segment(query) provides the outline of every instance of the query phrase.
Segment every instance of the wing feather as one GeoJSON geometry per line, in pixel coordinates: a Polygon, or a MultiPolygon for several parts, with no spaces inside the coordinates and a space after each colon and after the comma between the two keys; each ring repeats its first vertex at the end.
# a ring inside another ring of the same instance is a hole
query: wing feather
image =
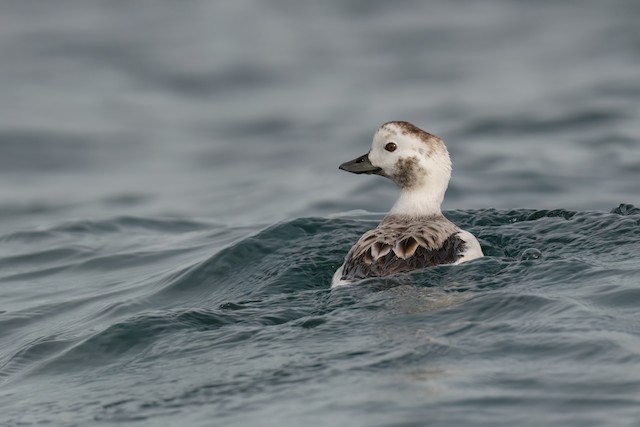
{"type": "Polygon", "coordinates": [[[411,271],[417,269],[442,264],[448,264],[456,262],[464,251],[466,245],[465,241],[458,236],[460,230],[452,223],[443,217],[436,219],[432,219],[427,223],[421,222],[399,223],[397,218],[383,220],[379,227],[364,234],[347,255],[342,273],[342,279],[349,280],[383,276],[394,273],[411,271]]]}
{"type": "Polygon", "coordinates": [[[378,241],[375,241],[371,246],[371,253],[375,261],[376,260],[385,256],[392,250],[392,246],[378,241]]]}

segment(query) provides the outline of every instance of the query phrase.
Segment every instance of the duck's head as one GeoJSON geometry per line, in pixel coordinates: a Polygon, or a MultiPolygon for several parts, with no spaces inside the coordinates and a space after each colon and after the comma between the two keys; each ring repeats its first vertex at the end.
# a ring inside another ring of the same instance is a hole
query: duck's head
{"type": "Polygon", "coordinates": [[[375,133],[370,151],[366,154],[351,161],[342,164],[339,168],[349,172],[361,174],[377,174],[389,178],[404,191],[426,191],[443,197],[451,176],[451,161],[446,147],[441,139],[407,122],[401,121],[392,121],[382,125],[375,133]]]}

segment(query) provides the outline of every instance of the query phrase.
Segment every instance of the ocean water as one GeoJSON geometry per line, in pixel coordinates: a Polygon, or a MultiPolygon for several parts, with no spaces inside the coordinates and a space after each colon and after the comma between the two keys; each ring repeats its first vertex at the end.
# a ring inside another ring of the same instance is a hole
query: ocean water
{"type": "Polygon", "coordinates": [[[231,2],[183,1],[20,0],[0,3],[0,426],[246,426],[541,426],[636,426],[640,417],[640,208],[640,122],[640,3],[634,0],[588,1],[443,0],[430,2],[244,0],[231,2]],[[459,266],[442,266],[330,290],[331,276],[355,240],[379,221],[398,195],[392,184],[380,177],[350,175],[336,169],[339,164],[367,152],[375,128],[388,120],[407,120],[445,139],[455,166],[444,206],[447,217],[477,235],[487,257],[459,266]]]}

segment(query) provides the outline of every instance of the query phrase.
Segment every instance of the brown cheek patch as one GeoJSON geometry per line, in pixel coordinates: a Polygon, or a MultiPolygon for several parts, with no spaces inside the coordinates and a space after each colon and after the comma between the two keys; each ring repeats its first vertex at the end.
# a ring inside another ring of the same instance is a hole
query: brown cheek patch
{"type": "Polygon", "coordinates": [[[417,157],[411,157],[407,158],[401,158],[396,162],[395,173],[393,177],[395,182],[402,188],[410,188],[416,184],[426,175],[426,171],[419,167],[418,161],[417,157]]]}

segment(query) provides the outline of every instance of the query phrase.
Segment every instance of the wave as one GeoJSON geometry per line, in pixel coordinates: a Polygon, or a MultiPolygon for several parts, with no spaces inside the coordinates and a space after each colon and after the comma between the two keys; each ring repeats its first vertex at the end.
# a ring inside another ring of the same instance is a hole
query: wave
{"type": "MultiPolygon", "coordinates": [[[[156,398],[142,395],[92,409],[109,419],[117,410],[133,416],[140,411],[155,413],[152,408],[213,402],[244,394],[259,383],[268,388],[364,372],[386,372],[438,361],[504,354],[560,361],[579,360],[626,364],[639,362],[628,348],[624,337],[640,326],[633,316],[640,270],[636,262],[640,240],[640,209],[624,204],[609,212],[554,210],[455,210],[445,214],[478,237],[487,256],[461,266],[442,266],[379,279],[368,279],[357,285],[331,291],[330,278],[355,240],[380,220],[380,215],[332,218],[301,218],[276,224],[246,237],[230,239],[210,256],[201,240],[217,240],[216,226],[178,222],[177,229],[193,230],[191,244],[199,250],[182,254],[176,266],[162,269],[170,255],[144,260],[145,275],[79,295],[63,303],[52,303],[0,314],[3,335],[12,344],[0,352],[0,380],[6,383],[61,375],[70,382],[92,377],[129,379],[121,372],[154,372],[162,379],[162,365],[178,361],[177,366],[208,366],[214,354],[233,375],[225,380],[222,373],[202,382],[194,370],[179,374],[190,376],[189,387],[175,389],[165,382],[156,398]],[[288,363],[253,365],[242,357],[268,359],[273,353],[288,363]],[[301,360],[295,364],[290,357],[299,351],[301,360]],[[616,322],[618,316],[628,316],[628,322],[616,322]],[[589,335],[579,332],[588,325],[589,335]]],[[[172,234],[174,223],[155,222],[140,224],[138,220],[118,219],[112,224],[89,227],[85,223],[58,228],[56,233],[103,233],[123,226],[153,231],[167,226],[172,234]]],[[[35,265],[44,257],[73,257],[62,248],[60,252],[34,252],[35,265]]],[[[129,270],[130,266],[108,261],[110,268],[129,270]]],[[[415,373],[416,378],[439,373],[415,373]]],[[[19,259],[28,266],[29,257],[19,259]]]]}

